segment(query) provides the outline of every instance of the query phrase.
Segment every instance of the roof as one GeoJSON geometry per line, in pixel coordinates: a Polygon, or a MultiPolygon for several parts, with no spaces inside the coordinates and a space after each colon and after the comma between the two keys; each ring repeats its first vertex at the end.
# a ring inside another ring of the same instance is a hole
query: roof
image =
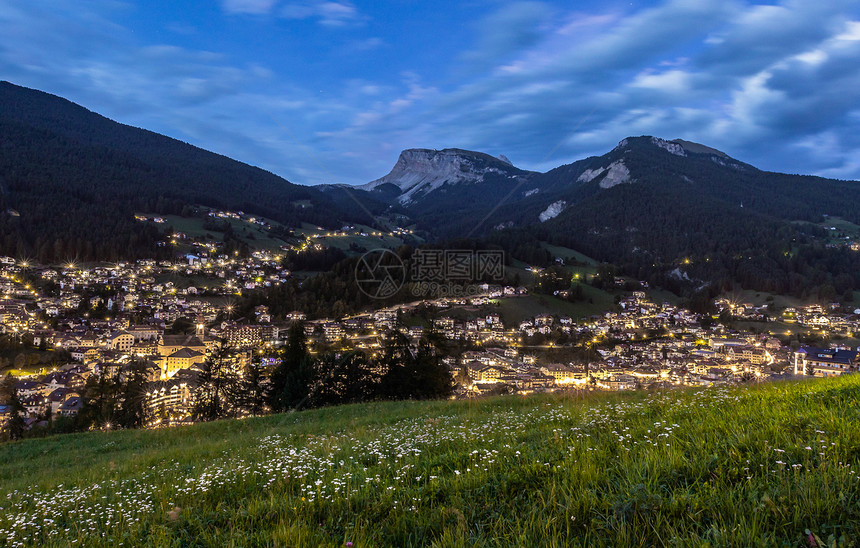
{"type": "Polygon", "coordinates": [[[72,389],[62,388],[57,388],[48,395],[48,399],[53,402],[57,402],[64,401],[69,393],[73,393],[72,389]]]}
{"type": "Polygon", "coordinates": [[[126,330],[130,332],[132,331],[136,331],[155,332],[159,331],[159,328],[149,325],[133,325],[126,330]]]}
{"type": "Polygon", "coordinates": [[[831,363],[845,365],[850,365],[854,363],[857,358],[858,351],[826,349],[813,347],[804,347],[798,350],[799,355],[802,353],[808,356],[808,360],[826,363],[831,363]]]}
{"type": "Polygon", "coordinates": [[[181,348],[169,356],[168,358],[183,358],[188,359],[204,355],[202,353],[188,348],[181,348]]]}
{"type": "Polygon", "coordinates": [[[187,335],[182,334],[178,335],[162,335],[162,345],[166,346],[202,347],[206,345],[195,335],[187,335]]]}
{"type": "Polygon", "coordinates": [[[83,402],[81,398],[76,396],[70,398],[61,404],[59,408],[60,411],[67,411],[80,409],[83,405],[83,402]]]}
{"type": "Polygon", "coordinates": [[[42,378],[42,383],[48,384],[54,381],[58,384],[67,384],[72,374],[68,371],[60,372],[56,371],[48,374],[42,378]]]}
{"type": "Polygon", "coordinates": [[[45,385],[40,382],[29,380],[24,380],[20,381],[17,381],[13,387],[17,390],[28,390],[39,387],[43,387],[45,385]]]}

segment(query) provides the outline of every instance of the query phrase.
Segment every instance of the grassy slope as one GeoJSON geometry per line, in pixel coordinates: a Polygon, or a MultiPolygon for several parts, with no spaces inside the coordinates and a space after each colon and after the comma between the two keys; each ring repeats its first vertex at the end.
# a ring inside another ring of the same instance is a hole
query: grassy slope
{"type": "MultiPolygon", "coordinates": [[[[526,297],[509,298],[501,300],[500,314],[505,325],[516,325],[539,314],[548,313],[554,315],[567,315],[575,319],[587,318],[593,315],[599,315],[615,308],[614,294],[595,288],[587,283],[581,283],[585,300],[573,303],[549,295],[533,294],[526,297]]],[[[543,247],[550,251],[553,255],[567,260],[573,258],[586,266],[565,266],[570,275],[579,274],[584,282],[591,279],[596,271],[596,261],[572,249],[541,243],[543,247]]],[[[505,267],[508,275],[519,274],[520,284],[530,285],[535,283],[535,276],[522,261],[512,260],[512,266],[505,267]]]]}
{"type": "Polygon", "coordinates": [[[773,304],[779,308],[796,307],[810,303],[805,303],[801,300],[793,297],[750,290],[741,290],[737,289],[723,294],[722,297],[739,304],[746,303],[750,303],[756,306],[762,306],[770,303],[767,300],[768,296],[773,298],[773,304]]]}
{"type": "MultiPolygon", "coordinates": [[[[382,236],[366,236],[354,235],[339,237],[333,237],[323,236],[329,231],[318,229],[320,228],[304,223],[301,228],[295,231],[297,235],[314,237],[314,241],[328,247],[338,248],[344,251],[349,255],[355,254],[348,249],[353,244],[365,249],[370,250],[383,248],[390,249],[394,249],[406,243],[403,238],[386,234],[382,236]]],[[[350,232],[359,231],[363,231],[369,234],[380,231],[379,230],[365,225],[356,224],[350,232]]],[[[417,238],[414,238],[415,241],[421,241],[417,238]]]]}
{"type": "Polygon", "coordinates": [[[565,247],[557,246],[542,242],[542,247],[550,252],[555,257],[560,257],[566,260],[572,259],[579,262],[592,267],[597,266],[598,261],[575,250],[565,247]]]}
{"type": "Polygon", "coordinates": [[[328,247],[333,247],[338,248],[344,251],[349,251],[350,246],[354,244],[364,249],[369,250],[384,248],[389,249],[395,249],[404,244],[403,240],[397,237],[389,236],[364,236],[352,235],[354,236],[336,237],[322,237],[316,238],[316,241],[328,247]]]}
{"type": "Polygon", "coordinates": [[[830,217],[819,223],[811,223],[804,221],[795,221],[794,224],[806,224],[818,226],[828,231],[828,236],[825,240],[829,243],[845,243],[846,236],[850,239],[857,239],[860,235],[860,226],[839,217],[830,217]],[[829,230],[834,227],[836,230],[829,230]]]}
{"type": "Polygon", "coordinates": [[[474,402],[389,403],[360,405],[160,431],[93,433],[5,444],[0,449],[0,543],[9,538],[37,545],[260,546],[469,546],[711,545],[715,546],[804,545],[806,528],[826,540],[830,534],[860,540],[860,488],[856,471],[860,466],[860,375],[833,380],[770,384],[752,388],[696,390],[581,396],[512,397],[474,402]]]}
{"type": "Polygon", "coordinates": [[[659,304],[666,302],[677,306],[683,304],[683,299],[677,295],[667,290],[651,288],[645,291],[647,298],[653,302],[659,304]]]}
{"type": "Polygon", "coordinates": [[[545,313],[556,315],[567,315],[575,319],[586,318],[596,314],[598,315],[612,309],[615,305],[612,295],[587,285],[583,285],[583,291],[586,299],[591,298],[593,302],[589,303],[588,300],[572,303],[550,295],[534,294],[522,297],[505,298],[500,301],[499,311],[506,326],[515,327],[523,320],[533,318],[538,314],[545,313]]]}
{"type": "MultiPolygon", "coordinates": [[[[226,219],[218,219],[218,221],[227,221],[232,227],[236,236],[254,249],[269,250],[275,252],[279,251],[280,246],[285,245],[285,242],[277,238],[270,237],[268,231],[244,220],[228,218],[226,219]],[[253,235],[254,239],[246,238],[246,230],[253,235]]],[[[223,239],[223,232],[203,229],[205,219],[197,217],[183,217],[175,215],[157,215],[167,220],[166,224],[156,226],[161,230],[168,225],[172,226],[175,231],[185,233],[190,237],[202,239],[208,234],[212,235],[217,241],[223,239]]],[[[279,226],[279,223],[260,217],[274,226],[279,226]]],[[[149,217],[157,216],[155,214],[145,213],[149,217]]]]}

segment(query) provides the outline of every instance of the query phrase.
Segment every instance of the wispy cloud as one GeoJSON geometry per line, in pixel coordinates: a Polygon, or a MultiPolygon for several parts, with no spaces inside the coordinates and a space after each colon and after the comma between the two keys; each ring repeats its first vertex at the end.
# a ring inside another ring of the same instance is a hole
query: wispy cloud
{"type": "Polygon", "coordinates": [[[518,53],[532,46],[541,40],[542,34],[549,29],[544,26],[552,12],[550,5],[541,2],[525,1],[508,3],[498,11],[481,20],[477,26],[478,38],[474,48],[464,53],[463,58],[471,64],[479,64],[496,63],[510,55],[518,53]]]}
{"type": "Polygon", "coordinates": [[[279,15],[288,19],[314,19],[319,21],[321,25],[332,27],[340,27],[364,22],[365,18],[351,2],[330,0],[295,3],[288,3],[280,8],[279,15]]]}
{"type": "Polygon", "coordinates": [[[353,3],[345,0],[308,0],[296,2],[284,2],[277,0],[222,0],[221,4],[224,11],[230,14],[272,15],[286,19],[300,20],[309,19],[318,21],[321,25],[332,27],[341,27],[361,23],[366,20],[353,3]]]}
{"type": "Polygon", "coordinates": [[[222,0],[222,6],[225,11],[229,13],[254,14],[264,14],[269,13],[275,4],[277,0],[222,0]]]}

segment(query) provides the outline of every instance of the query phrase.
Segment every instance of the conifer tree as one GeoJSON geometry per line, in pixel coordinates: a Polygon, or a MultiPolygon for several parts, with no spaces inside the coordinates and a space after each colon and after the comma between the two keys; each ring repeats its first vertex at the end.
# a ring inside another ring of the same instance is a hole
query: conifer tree
{"type": "Polygon", "coordinates": [[[274,412],[281,412],[299,407],[306,403],[310,390],[310,386],[313,375],[313,369],[307,345],[307,339],[302,322],[294,322],[289,329],[287,343],[282,353],[281,363],[277,366],[272,375],[270,389],[268,395],[269,404],[274,412]]]}

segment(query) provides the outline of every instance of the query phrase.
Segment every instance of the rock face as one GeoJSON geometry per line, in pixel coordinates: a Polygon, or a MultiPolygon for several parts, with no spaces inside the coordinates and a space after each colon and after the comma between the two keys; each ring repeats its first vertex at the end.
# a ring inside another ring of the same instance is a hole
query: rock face
{"type": "Polygon", "coordinates": [[[586,169],[577,179],[578,182],[589,182],[602,174],[606,171],[606,168],[601,167],[596,169],[586,169]]]}
{"type": "Polygon", "coordinates": [[[566,205],[566,201],[560,200],[549,205],[543,212],[539,214],[539,222],[545,222],[556,217],[563,211],[566,205]]]}
{"type": "Polygon", "coordinates": [[[676,142],[663,140],[663,139],[655,137],[651,137],[651,142],[655,145],[666,150],[672,154],[679,156],[687,156],[687,152],[684,147],[680,144],[676,142]]]}
{"type": "Polygon", "coordinates": [[[434,150],[426,149],[409,149],[403,151],[393,169],[383,177],[359,187],[364,190],[371,190],[386,184],[393,184],[401,190],[401,195],[396,199],[403,204],[408,204],[420,196],[428,194],[446,184],[457,184],[478,182],[488,173],[506,174],[512,167],[510,163],[485,154],[455,149],[434,150]]]}
{"type": "Polygon", "coordinates": [[[621,160],[618,160],[609,165],[606,175],[599,183],[600,188],[607,189],[620,184],[626,183],[631,181],[630,177],[630,173],[628,169],[621,160]]]}

